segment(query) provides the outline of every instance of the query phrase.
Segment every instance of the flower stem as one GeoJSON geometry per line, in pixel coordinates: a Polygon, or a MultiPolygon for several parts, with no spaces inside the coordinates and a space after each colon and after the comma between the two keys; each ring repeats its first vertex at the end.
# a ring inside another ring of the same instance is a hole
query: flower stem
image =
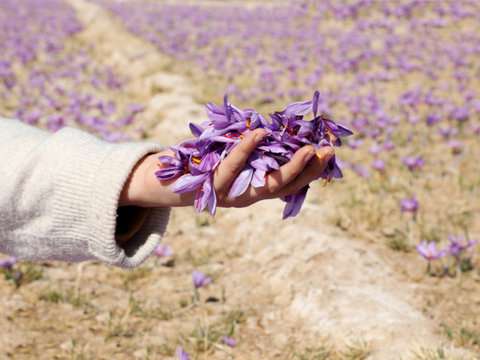
{"type": "Polygon", "coordinates": [[[196,304],[197,304],[199,300],[198,290],[195,286],[194,293],[193,303],[196,304]]]}

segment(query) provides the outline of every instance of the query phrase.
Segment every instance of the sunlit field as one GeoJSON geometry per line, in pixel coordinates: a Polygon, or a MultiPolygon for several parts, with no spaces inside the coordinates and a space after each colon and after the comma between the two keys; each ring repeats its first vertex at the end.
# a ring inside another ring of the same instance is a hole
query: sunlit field
{"type": "Polygon", "coordinates": [[[287,359],[304,360],[337,359],[477,359],[480,351],[480,281],[478,256],[480,235],[480,3],[476,1],[364,1],[190,2],[84,0],[0,0],[0,114],[54,132],[65,126],[78,127],[111,142],[171,140],[165,146],[179,141],[164,132],[183,126],[166,113],[187,106],[193,121],[200,123],[208,118],[197,110],[210,102],[221,105],[225,94],[238,109],[254,109],[266,117],[293,102],[311,100],[315,90],[320,92],[318,112],[355,132],[336,149],[336,160],[344,178],[313,182],[300,215],[282,222],[283,203],[279,200],[241,210],[219,209],[214,220],[207,211],[197,213],[192,209],[174,209],[163,246],[136,270],[125,271],[92,261],[81,264],[6,260],[0,264],[0,312],[4,324],[0,342],[0,358],[117,359],[187,359],[177,352],[179,348],[192,359],[287,359]],[[163,60],[150,73],[137,71],[147,53],[153,52],[163,60]],[[119,51],[108,48],[108,39],[88,32],[104,22],[103,30],[119,40],[119,51]],[[120,47],[128,48],[134,39],[139,50],[126,62],[120,47]],[[152,86],[160,74],[170,74],[168,86],[152,86]],[[99,11],[96,17],[82,16],[92,9],[99,11]],[[162,99],[170,103],[157,112],[162,99]]]}

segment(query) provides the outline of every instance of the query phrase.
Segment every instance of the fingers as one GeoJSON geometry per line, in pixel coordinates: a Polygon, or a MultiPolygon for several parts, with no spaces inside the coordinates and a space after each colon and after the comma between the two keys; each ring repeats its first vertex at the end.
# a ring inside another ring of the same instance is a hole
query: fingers
{"type": "Polygon", "coordinates": [[[257,129],[247,135],[239,142],[228,156],[222,162],[215,173],[213,181],[217,194],[221,194],[227,192],[230,187],[244,167],[247,160],[252,151],[254,150],[257,145],[263,138],[266,133],[264,129],[257,129]]]}
{"type": "Polygon", "coordinates": [[[296,152],[290,161],[283,165],[279,170],[273,171],[267,175],[265,186],[257,189],[259,195],[265,198],[272,198],[279,197],[275,194],[287,184],[294,181],[297,176],[301,173],[310,159],[315,156],[315,149],[311,146],[306,146],[296,152]]]}
{"type": "Polygon", "coordinates": [[[278,198],[296,193],[302,188],[317,178],[325,169],[329,160],[334,154],[333,148],[329,147],[325,147],[321,149],[315,154],[314,148],[310,146],[306,146],[296,152],[290,161],[284,165],[278,170],[274,171],[267,175],[265,187],[255,188],[251,187],[242,195],[238,198],[235,206],[240,207],[247,206],[261,200],[266,199],[278,198]],[[313,155],[315,158],[311,164],[306,165],[313,155]]]}
{"type": "Polygon", "coordinates": [[[332,144],[334,144],[337,139],[337,137],[331,133],[327,134],[327,137],[332,144]]]}
{"type": "Polygon", "coordinates": [[[285,186],[278,192],[277,197],[281,197],[294,194],[307,185],[316,179],[325,169],[329,161],[334,154],[334,149],[330,147],[324,147],[318,151],[315,160],[304,169],[295,180],[296,181],[290,183],[285,186]]]}

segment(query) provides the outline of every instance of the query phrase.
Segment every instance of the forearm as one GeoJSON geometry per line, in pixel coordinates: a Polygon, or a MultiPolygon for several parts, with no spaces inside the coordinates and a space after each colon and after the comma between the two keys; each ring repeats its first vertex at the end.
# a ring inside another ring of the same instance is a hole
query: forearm
{"type": "Polygon", "coordinates": [[[167,224],[170,209],[166,208],[152,209],[143,225],[122,248],[114,241],[117,222],[117,211],[120,194],[135,164],[147,154],[162,151],[161,145],[151,143],[133,143],[109,144],[87,133],[71,128],[65,128],[52,135],[13,120],[0,119],[0,227],[0,251],[20,258],[35,259],[55,259],[67,261],[79,261],[94,259],[127,268],[135,267],[145,260],[158,244],[167,224]]]}

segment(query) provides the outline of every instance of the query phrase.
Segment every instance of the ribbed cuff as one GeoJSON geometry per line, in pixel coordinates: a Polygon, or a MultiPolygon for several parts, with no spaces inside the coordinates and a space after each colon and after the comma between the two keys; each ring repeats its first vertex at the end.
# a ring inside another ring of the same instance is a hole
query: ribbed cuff
{"type": "Polygon", "coordinates": [[[72,128],[64,128],[52,136],[61,138],[63,144],[69,143],[68,150],[76,150],[70,161],[63,159],[66,166],[62,167],[60,178],[62,182],[61,186],[64,190],[56,200],[56,213],[59,217],[59,228],[67,221],[73,222],[73,226],[63,230],[71,236],[87,235],[88,246],[91,257],[100,261],[124,268],[133,268],[138,266],[146,260],[160,242],[162,236],[166,229],[170,212],[170,208],[155,208],[151,210],[143,225],[126,244],[123,249],[116,243],[115,236],[118,202],[123,187],[136,163],[147,154],[159,152],[164,149],[158,144],[133,142],[113,144],[105,142],[91,135],[72,128]],[[65,212],[65,200],[71,204],[69,211],[65,212]]]}

